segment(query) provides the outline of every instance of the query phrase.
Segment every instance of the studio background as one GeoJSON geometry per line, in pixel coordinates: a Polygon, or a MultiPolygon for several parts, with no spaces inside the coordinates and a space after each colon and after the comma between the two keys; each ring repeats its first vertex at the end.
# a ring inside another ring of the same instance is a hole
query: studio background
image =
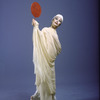
{"type": "Polygon", "coordinates": [[[33,27],[31,24],[33,16],[32,17],[31,10],[31,5],[33,2],[37,2],[41,5],[42,9],[42,12],[40,17],[35,19],[39,22],[39,26],[40,30],[44,27],[48,27],[51,25],[51,21],[54,16],[59,13],[63,15],[64,19],[63,23],[62,24],[57,30],[57,31],[62,47],[61,55],[57,56],[56,63],[55,68],[56,66],[56,92],[57,100],[99,100],[99,71],[98,73],[99,65],[99,48],[98,39],[99,41],[98,34],[98,0],[0,0],[0,100],[29,100],[30,96],[35,92],[35,87],[34,82],[35,84],[34,66],[32,61],[33,57],[33,52],[32,35],[33,27]]]}

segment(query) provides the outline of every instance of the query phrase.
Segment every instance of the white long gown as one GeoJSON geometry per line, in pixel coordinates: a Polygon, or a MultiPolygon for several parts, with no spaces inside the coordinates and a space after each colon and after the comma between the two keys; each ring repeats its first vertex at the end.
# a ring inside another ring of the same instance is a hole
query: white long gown
{"type": "Polygon", "coordinates": [[[42,31],[39,30],[38,23],[33,29],[33,55],[34,71],[35,75],[36,73],[36,78],[35,85],[36,85],[38,90],[40,94],[40,100],[54,100],[54,96],[56,92],[55,75],[55,60],[57,56],[61,51],[61,44],[60,44],[56,30],[51,27],[46,27],[42,29],[42,31]]]}

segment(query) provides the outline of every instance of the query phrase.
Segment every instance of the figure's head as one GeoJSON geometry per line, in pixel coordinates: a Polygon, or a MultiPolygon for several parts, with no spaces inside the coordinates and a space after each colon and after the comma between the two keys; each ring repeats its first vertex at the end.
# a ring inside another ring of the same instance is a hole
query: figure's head
{"type": "Polygon", "coordinates": [[[57,14],[57,15],[53,17],[51,26],[56,29],[58,27],[62,24],[63,20],[63,16],[61,14],[57,14]]]}

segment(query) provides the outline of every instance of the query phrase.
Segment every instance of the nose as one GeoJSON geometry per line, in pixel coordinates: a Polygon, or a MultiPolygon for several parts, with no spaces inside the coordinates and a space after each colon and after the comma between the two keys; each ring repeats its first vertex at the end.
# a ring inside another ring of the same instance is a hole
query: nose
{"type": "Polygon", "coordinates": [[[56,22],[58,25],[58,20],[56,22]]]}

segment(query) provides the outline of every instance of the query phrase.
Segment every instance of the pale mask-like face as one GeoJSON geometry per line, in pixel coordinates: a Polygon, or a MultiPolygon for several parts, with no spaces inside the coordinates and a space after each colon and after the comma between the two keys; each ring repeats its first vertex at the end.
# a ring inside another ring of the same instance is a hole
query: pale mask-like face
{"type": "Polygon", "coordinates": [[[60,17],[56,16],[52,21],[52,25],[50,25],[54,28],[56,28],[60,26],[62,22],[62,19],[60,17]]]}

